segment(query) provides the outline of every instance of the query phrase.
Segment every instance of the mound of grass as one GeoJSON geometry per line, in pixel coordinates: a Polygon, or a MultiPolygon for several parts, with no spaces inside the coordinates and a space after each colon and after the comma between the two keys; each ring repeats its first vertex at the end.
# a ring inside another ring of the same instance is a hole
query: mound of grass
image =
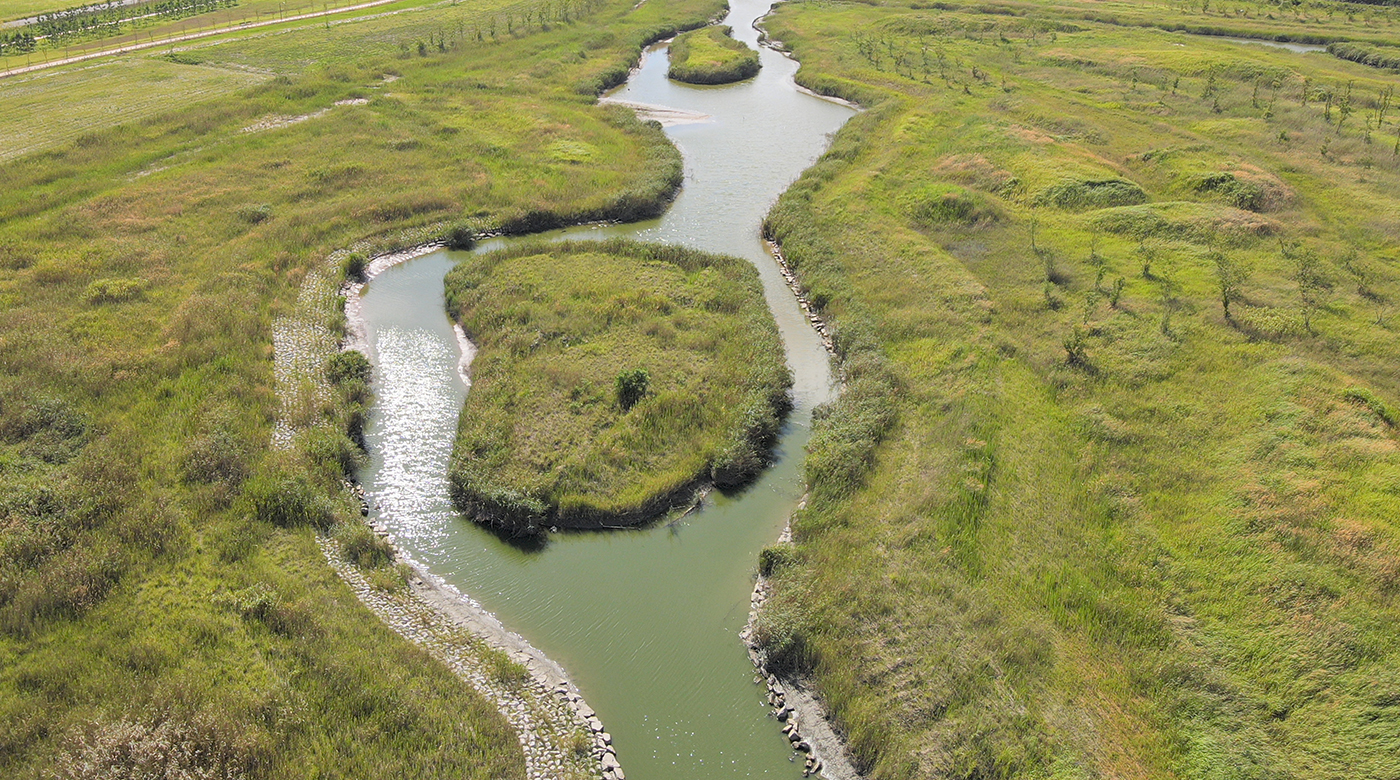
{"type": "Polygon", "coordinates": [[[1147,201],[1147,195],[1140,186],[1131,181],[1116,178],[1096,180],[1067,180],[1051,185],[1037,196],[1037,203],[1064,209],[1077,210],[1094,209],[1141,204],[1147,201]]]}
{"type": "Polygon", "coordinates": [[[668,78],[687,83],[709,85],[730,83],[753,77],[761,68],[758,53],[730,36],[731,30],[728,26],[716,26],[688,32],[676,37],[669,47],[670,67],[668,71],[668,78]]]}
{"type": "Polygon", "coordinates": [[[986,195],[957,186],[943,185],[930,185],[912,193],[906,198],[907,206],[911,215],[918,224],[929,226],[954,224],[971,225],[998,219],[998,212],[986,195]]]}
{"type": "Polygon", "coordinates": [[[1267,217],[1232,207],[1223,207],[1201,203],[1174,201],[1105,209],[1086,215],[1088,224],[1095,229],[1140,239],[1150,237],[1207,240],[1212,236],[1231,238],[1243,238],[1269,236],[1281,230],[1279,223],[1267,217]]]}
{"type": "Polygon", "coordinates": [[[1266,191],[1261,185],[1243,180],[1230,172],[1213,172],[1199,177],[1191,183],[1196,192],[1214,194],[1232,207],[1252,211],[1262,211],[1266,202],[1266,191]]]}
{"type": "Polygon", "coordinates": [[[463,410],[451,472],[454,501],[480,521],[514,533],[533,533],[543,526],[579,527],[645,522],[690,496],[701,483],[738,486],[762,468],[788,402],[789,377],[780,343],[752,267],[745,261],[673,247],[624,242],[584,243],[530,245],[471,258],[446,276],[449,310],[478,345],[472,387],[463,410]]]}

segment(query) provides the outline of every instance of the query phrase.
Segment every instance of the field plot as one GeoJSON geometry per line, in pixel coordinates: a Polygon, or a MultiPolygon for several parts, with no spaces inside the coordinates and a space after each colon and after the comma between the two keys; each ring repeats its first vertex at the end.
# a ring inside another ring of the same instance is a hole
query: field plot
{"type": "Polygon", "coordinates": [[[154,58],[112,59],[69,69],[43,71],[13,78],[0,83],[0,161],[54,147],[96,131],[232,93],[269,77],[258,72],[181,64],[154,58]]]}

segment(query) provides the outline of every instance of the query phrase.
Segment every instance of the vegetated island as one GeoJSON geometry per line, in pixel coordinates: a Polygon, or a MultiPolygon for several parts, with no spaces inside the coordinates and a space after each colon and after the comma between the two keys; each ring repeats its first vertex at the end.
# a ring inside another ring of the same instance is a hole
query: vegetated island
{"type": "Polygon", "coordinates": [[[535,535],[546,527],[587,528],[643,524],[691,497],[706,483],[730,488],[748,481],[764,467],[782,417],[790,407],[790,378],[778,335],[753,268],[744,260],[677,247],[614,240],[610,242],[534,243],[477,257],[454,268],[445,279],[449,312],[478,346],[450,470],[453,503],[479,522],[513,535],[535,535]]]}
{"type": "Polygon", "coordinates": [[[731,26],[713,26],[681,34],[669,46],[670,67],[667,74],[670,79],[693,84],[712,85],[732,83],[756,76],[761,67],[758,53],[743,43],[730,37],[731,26]]]}

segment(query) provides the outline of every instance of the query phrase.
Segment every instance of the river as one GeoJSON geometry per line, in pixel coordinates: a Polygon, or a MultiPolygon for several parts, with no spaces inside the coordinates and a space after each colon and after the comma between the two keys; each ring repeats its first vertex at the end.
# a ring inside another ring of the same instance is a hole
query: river
{"type": "MultiPolygon", "coordinates": [[[[366,435],[371,462],[359,474],[380,523],[413,559],[478,601],[568,671],[611,733],[621,762],[631,780],[673,780],[801,776],[801,767],[769,712],[738,634],[746,620],[758,550],[776,539],[802,491],[801,468],[812,409],[834,392],[829,359],[759,236],[760,221],[780,193],[820,155],[852,109],[802,92],[792,83],[797,64],[772,49],[759,48],[763,70],[750,81],[718,87],[697,87],[669,82],[664,44],[649,49],[630,81],[609,97],[705,114],[708,120],[666,128],[685,159],[684,189],[661,219],[629,225],[575,228],[550,235],[571,238],[625,237],[678,244],[747,258],[758,269],[793,371],[796,409],[783,430],[774,467],[738,496],[714,495],[700,510],[674,521],[635,531],[553,534],[543,549],[523,550],[504,543],[454,512],[447,493],[447,466],[467,385],[458,372],[459,348],[444,308],[442,277],[457,262],[469,261],[470,254],[440,251],[391,267],[366,287],[362,304],[377,397],[366,435]]],[[[727,20],[736,37],[757,49],[753,21],[767,12],[772,0],[735,0],[727,20]]],[[[477,248],[482,252],[503,245],[499,240],[477,248]]]]}

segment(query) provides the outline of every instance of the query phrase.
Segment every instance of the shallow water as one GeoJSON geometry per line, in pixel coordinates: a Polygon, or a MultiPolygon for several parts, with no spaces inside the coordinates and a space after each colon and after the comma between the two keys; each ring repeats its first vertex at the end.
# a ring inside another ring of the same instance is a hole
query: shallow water
{"type": "Polygon", "coordinates": [[[1327,52],[1327,47],[1323,45],[1282,42],[1259,39],[1231,38],[1223,38],[1223,40],[1235,43],[1258,45],[1283,49],[1297,53],[1327,52]]]}
{"type": "MultiPolygon", "coordinates": [[[[756,484],[736,496],[717,495],[699,511],[647,530],[553,535],[544,550],[520,551],[465,520],[452,509],[447,492],[447,466],[466,387],[456,370],[460,352],[444,308],[442,276],[466,254],[442,251],[390,268],[368,285],[363,304],[378,397],[366,435],[372,460],[360,475],[381,522],[412,557],[472,597],[567,669],[611,733],[622,765],[632,780],[670,780],[801,776],[801,768],[767,708],[738,634],[745,622],[758,550],[775,540],[801,492],[800,468],[812,407],[830,397],[833,383],[827,356],[760,239],[758,225],[775,198],[827,147],[829,136],[853,113],[849,108],[799,92],[791,80],[797,65],[771,49],[759,49],[764,69],[751,81],[720,87],[695,87],[668,82],[664,46],[649,51],[632,79],[611,98],[700,112],[710,119],[666,129],[685,158],[685,189],[661,219],[632,225],[580,228],[550,234],[574,239],[621,236],[679,244],[749,258],[758,269],[786,346],[797,406],[778,445],[777,462],[756,484]]],[[[736,37],[756,47],[752,21],[768,10],[769,0],[737,0],[727,20],[736,37]]]]}

